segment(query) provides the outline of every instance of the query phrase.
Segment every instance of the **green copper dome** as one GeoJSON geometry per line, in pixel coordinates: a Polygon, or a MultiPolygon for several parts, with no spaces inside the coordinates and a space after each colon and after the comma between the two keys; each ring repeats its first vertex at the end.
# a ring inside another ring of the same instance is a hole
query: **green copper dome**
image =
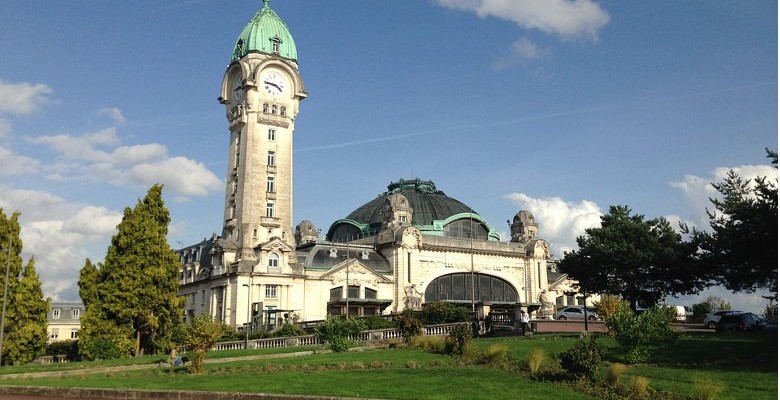
{"type": "Polygon", "coordinates": [[[402,194],[408,201],[409,206],[413,211],[411,225],[417,228],[425,235],[456,237],[468,237],[464,230],[469,230],[473,223],[475,229],[483,230],[477,235],[487,240],[499,240],[499,236],[483,217],[470,207],[438,190],[433,182],[418,179],[410,180],[402,180],[388,184],[388,191],[381,194],[377,197],[356,209],[345,218],[337,221],[332,224],[326,236],[327,240],[340,241],[344,240],[344,236],[353,237],[364,237],[376,234],[381,228],[383,222],[382,209],[386,201],[394,194],[402,194]]]}
{"type": "Polygon", "coordinates": [[[297,60],[297,51],[295,43],[286,24],[268,5],[269,0],[263,0],[263,6],[244,28],[236,42],[230,62],[235,61],[252,52],[256,52],[270,54],[276,54],[282,57],[293,60],[297,60]]]}

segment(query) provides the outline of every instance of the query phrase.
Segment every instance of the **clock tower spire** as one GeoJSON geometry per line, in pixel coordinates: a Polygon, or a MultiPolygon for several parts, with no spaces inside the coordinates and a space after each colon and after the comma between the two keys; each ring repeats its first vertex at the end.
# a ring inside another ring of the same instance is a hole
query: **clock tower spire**
{"type": "Polygon", "coordinates": [[[295,122],[299,109],[299,102],[307,96],[298,68],[296,45],[286,25],[268,5],[269,1],[263,0],[263,6],[240,33],[224,76],[219,100],[225,107],[230,136],[222,237],[226,265],[236,265],[238,273],[264,273],[270,271],[289,273],[296,261],[292,211],[293,207],[293,138],[295,122]]]}

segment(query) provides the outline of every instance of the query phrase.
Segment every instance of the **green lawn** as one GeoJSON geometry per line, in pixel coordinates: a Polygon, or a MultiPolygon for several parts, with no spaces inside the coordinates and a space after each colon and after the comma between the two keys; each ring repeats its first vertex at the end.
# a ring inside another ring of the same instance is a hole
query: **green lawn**
{"type": "MultiPolygon", "coordinates": [[[[204,375],[189,375],[182,369],[173,370],[166,368],[18,381],[4,381],[3,384],[184,390],[203,390],[308,394],[315,395],[404,399],[461,399],[492,398],[545,399],[598,399],[577,391],[577,384],[563,381],[538,381],[523,373],[518,374],[485,365],[467,365],[453,357],[411,349],[384,349],[370,351],[324,354],[267,360],[235,361],[208,365],[204,375]]],[[[623,378],[642,376],[650,379],[650,388],[674,393],[667,398],[683,399],[690,395],[697,376],[707,374],[723,385],[725,389],[715,399],[777,399],[777,337],[758,335],[720,335],[707,333],[686,336],[675,346],[660,352],[646,364],[632,366],[623,378]]],[[[554,356],[569,348],[575,341],[576,337],[540,336],[530,339],[512,337],[481,339],[474,341],[479,352],[494,344],[505,345],[514,359],[522,362],[533,347],[542,347],[548,355],[547,367],[552,370],[557,365],[554,356]]],[[[620,361],[621,351],[609,338],[601,338],[607,349],[606,362],[620,361]]],[[[257,355],[259,351],[235,351],[230,356],[257,355]]],[[[210,353],[210,359],[219,353],[210,353]]]]}

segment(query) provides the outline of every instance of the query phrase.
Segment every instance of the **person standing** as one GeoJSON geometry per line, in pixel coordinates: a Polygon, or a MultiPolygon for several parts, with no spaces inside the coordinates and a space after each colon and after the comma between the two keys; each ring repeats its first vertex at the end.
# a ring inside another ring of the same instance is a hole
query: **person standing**
{"type": "Polygon", "coordinates": [[[521,310],[520,321],[521,319],[521,325],[522,335],[525,336],[527,331],[530,333],[531,330],[530,327],[530,317],[528,313],[524,310],[521,310]]]}

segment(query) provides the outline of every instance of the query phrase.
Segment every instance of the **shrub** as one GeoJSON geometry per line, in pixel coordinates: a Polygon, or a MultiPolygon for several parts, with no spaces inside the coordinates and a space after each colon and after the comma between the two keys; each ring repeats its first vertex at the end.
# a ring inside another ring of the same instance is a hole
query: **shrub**
{"type": "Polygon", "coordinates": [[[488,364],[493,365],[501,365],[509,359],[509,350],[506,345],[498,344],[492,344],[487,347],[485,354],[485,358],[488,364]]]}
{"type": "Polygon", "coordinates": [[[273,337],[284,337],[303,336],[307,334],[303,329],[296,325],[289,323],[285,323],[277,330],[273,332],[273,337]]]}
{"type": "Polygon", "coordinates": [[[647,361],[655,348],[671,345],[677,341],[678,335],[672,330],[671,325],[675,315],[674,309],[666,307],[655,307],[637,315],[629,306],[627,302],[621,301],[617,309],[612,315],[605,319],[605,323],[611,334],[623,349],[625,353],[626,362],[633,363],[647,361]]]}
{"type": "Polygon", "coordinates": [[[599,370],[604,350],[603,346],[590,336],[586,336],[581,338],[569,349],[561,354],[560,363],[562,368],[578,378],[585,378],[593,380],[597,374],[599,370]]]}
{"type": "Polygon", "coordinates": [[[64,340],[60,341],[57,341],[47,344],[45,350],[45,355],[50,356],[61,355],[65,355],[68,360],[75,361],[79,359],[78,348],[78,342],[73,340],[64,340]]]}
{"type": "Polygon", "coordinates": [[[382,329],[391,328],[395,328],[396,324],[390,321],[383,317],[379,316],[369,316],[361,319],[364,321],[367,330],[382,329]]]}
{"type": "Polygon", "coordinates": [[[649,380],[646,378],[641,376],[637,376],[632,379],[631,384],[631,392],[634,397],[640,398],[644,396],[647,391],[649,384],[649,380]]]}
{"type": "Polygon", "coordinates": [[[219,338],[224,334],[224,324],[213,320],[207,315],[201,315],[194,318],[192,324],[185,329],[184,334],[184,343],[192,355],[189,372],[194,373],[201,373],[204,369],[204,363],[207,352],[217,343],[219,338]]]}
{"type": "Polygon", "coordinates": [[[415,336],[411,338],[409,343],[411,347],[416,348],[435,353],[444,353],[445,347],[445,339],[440,336],[415,336]]]}
{"type": "Polygon", "coordinates": [[[711,376],[705,375],[701,375],[694,378],[693,392],[691,396],[693,400],[713,400],[717,394],[724,390],[724,384],[714,380],[711,376]]]}
{"type": "Polygon", "coordinates": [[[607,381],[610,386],[615,387],[619,386],[620,379],[624,373],[628,368],[628,366],[624,364],[618,363],[611,363],[607,369],[607,381]]]}
{"type": "Polygon", "coordinates": [[[472,340],[472,329],[466,324],[461,324],[454,326],[445,340],[445,353],[460,356],[466,355],[471,350],[472,340]]]}
{"type": "Polygon", "coordinates": [[[347,350],[352,344],[350,337],[357,336],[361,331],[365,330],[365,324],[360,319],[352,319],[341,316],[331,317],[317,325],[315,328],[315,333],[318,338],[329,345],[330,349],[336,352],[342,352],[347,350]]]}
{"type": "Polygon", "coordinates": [[[442,302],[424,303],[420,316],[421,322],[426,325],[437,324],[455,323],[460,322],[468,322],[471,318],[471,311],[463,307],[459,307],[450,303],[442,302]]]}
{"type": "Polygon", "coordinates": [[[399,328],[405,341],[409,343],[412,337],[420,335],[423,329],[423,325],[417,315],[413,310],[407,309],[396,317],[395,321],[399,328]]]}
{"type": "Polygon", "coordinates": [[[601,296],[601,300],[594,303],[596,309],[598,314],[601,318],[603,320],[613,315],[618,308],[622,300],[618,297],[613,295],[606,294],[601,296]]]}
{"type": "Polygon", "coordinates": [[[543,348],[536,347],[531,349],[529,353],[527,363],[529,371],[533,374],[536,374],[541,368],[546,358],[545,352],[543,348]]]}

